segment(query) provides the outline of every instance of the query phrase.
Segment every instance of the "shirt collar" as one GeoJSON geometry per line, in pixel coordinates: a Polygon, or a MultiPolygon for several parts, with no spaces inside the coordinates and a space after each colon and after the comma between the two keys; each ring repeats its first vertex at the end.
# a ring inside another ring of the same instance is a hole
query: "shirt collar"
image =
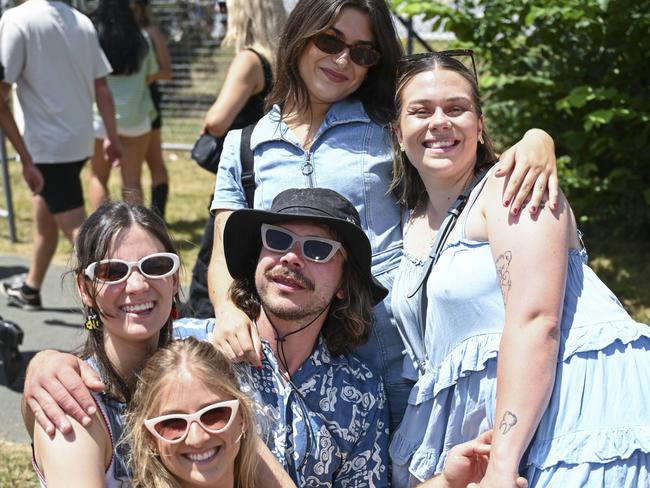
{"type": "MultiPolygon", "coordinates": [[[[253,150],[261,143],[273,140],[284,140],[296,146],[300,147],[300,143],[290,129],[281,119],[281,111],[280,106],[276,104],[272,108],[266,115],[259,120],[255,127],[251,136],[251,147],[253,150]]],[[[362,102],[357,99],[349,98],[335,103],[331,106],[323,123],[316,135],[315,140],[326,130],[337,125],[355,122],[368,123],[371,121],[364,108],[362,102]]]]}

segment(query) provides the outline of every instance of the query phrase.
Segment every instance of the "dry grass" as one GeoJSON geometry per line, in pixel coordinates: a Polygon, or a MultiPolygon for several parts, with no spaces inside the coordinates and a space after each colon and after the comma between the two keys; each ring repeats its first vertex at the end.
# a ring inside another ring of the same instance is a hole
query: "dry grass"
{"type": "Polygon", "coordinates": [[[31,450],[29,445],[25,444],[14,444],[0,440],[0,486],[4,487],[21,488],[38,487],[39,484],[31,466],[31,450]]]}

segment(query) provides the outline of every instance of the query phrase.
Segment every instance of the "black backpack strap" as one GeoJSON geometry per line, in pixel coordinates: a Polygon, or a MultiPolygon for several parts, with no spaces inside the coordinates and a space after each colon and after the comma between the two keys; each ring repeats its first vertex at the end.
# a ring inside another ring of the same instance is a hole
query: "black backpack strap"
{"type": "Polygon", "coordinates": [[[242,131],[240,145],[240,158],[242,170],[241,177],[241,181],[249,208],[253,208],[254,200],[255,183],[254,164],[254,156],[250,142],[251,136],[256,124],[252,124],[243,128],[242,131]]]}

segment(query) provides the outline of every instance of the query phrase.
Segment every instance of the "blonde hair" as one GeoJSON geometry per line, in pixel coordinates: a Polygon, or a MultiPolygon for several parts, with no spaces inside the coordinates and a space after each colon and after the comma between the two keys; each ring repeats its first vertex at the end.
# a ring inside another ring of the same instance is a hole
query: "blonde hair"
{"type": "Polygon", "coordinates": [[[281,31],[286,19],[286,12],[282,0],[226,0],[228,24],[226,36],[223,41],[223,45],[231,45],[238,52],[246,48],[252,48],[264,56],[271,64],[275,67],[275,55],[281,31]]]}
{"type": "Polygon", "coordinates": [[[255,451],[256,436],[252,401],[240,390],[235,371],[229,361],[209,343],[190,338],[175,341],[166,348],[159,349],[152,355],[139,375],[139,383],[126,415],[126,432],[123,442],[130,446],[131,454],[129,460],[134,487],[154,486],[158,488],[178,488],[180,485],[172,473],[164,466],[158,453],[153,447],[155,443],[154,438],[144,426],[144,420],[155,416],[159,410],[161,397],[181,372],[185,371],[190,372],[197,382],[201,382],[209,388],[220,394],[237,399],[240,403],[239,411],[246,430],[241,439],[240,449],[235,460],[234,475],[236,488],[256,488],[256,479],[257,457],[255,451]]]}

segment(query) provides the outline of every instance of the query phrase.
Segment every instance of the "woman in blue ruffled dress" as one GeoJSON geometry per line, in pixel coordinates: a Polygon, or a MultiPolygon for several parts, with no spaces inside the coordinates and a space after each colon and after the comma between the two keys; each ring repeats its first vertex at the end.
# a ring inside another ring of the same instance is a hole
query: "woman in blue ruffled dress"
{"type": "Polygon", "coordinates": [[[396,97],[398,112],[395,130],[402,154],[396,159],[394,187],[408,211],[404,217],[404,256],[393,289],[393,307],[411,360],[408,375],[416,380],[404,418],[391,443],[394,486],[408,486],[442,471],[449,448],[494,427],[491,456],[481,487],[514,487],[519,471],[527,477],[531,487],[650,487],[650,328],[633,320],[610,291],[586,264],[587,259],[569,203],[561,196],[557,205],[548,205],[537,214],[520,209],[514,216],[501,204],[505,180],[496,178],[490,166],[496,160],[484,126],[475,75],[454,57],[435,53],[402,61],[396,97]],[[458,195],[468,195],[464,208],[458,195]],[[457,211],[447,214],[451,204],[457,211]]]}

